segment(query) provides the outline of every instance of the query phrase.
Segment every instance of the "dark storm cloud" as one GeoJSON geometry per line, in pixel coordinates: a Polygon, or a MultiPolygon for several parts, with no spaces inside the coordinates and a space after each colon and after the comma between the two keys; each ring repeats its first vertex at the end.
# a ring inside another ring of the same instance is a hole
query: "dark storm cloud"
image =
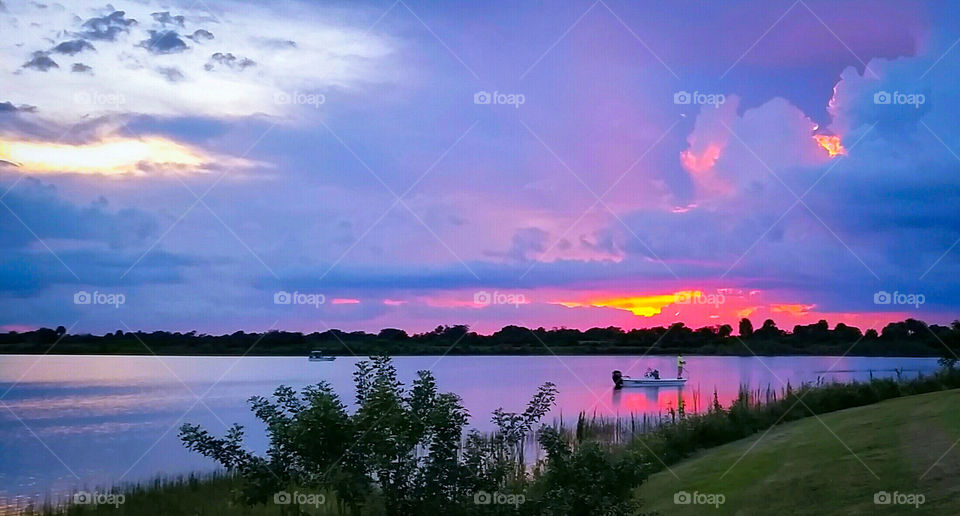
{"type": "Polygon", "coordinates": [[[95,50],[95,47],[87,41],[82,39],[75,39],[77,40],[66,41],[59,44],[52,49],[52,52],[72,56],[85,50],[95,50]]]}
{"type": "Polygon", "coordinates": [[[26,231],[18,220],[12,217],[0,219],[0,249],[18,249],[31,244],[35,238],[64,239],[108,244],[112,248],[122,248],[142,243],[158,233],[158,223],[153,215],[138,209],[124,209],[113,211],[109,209],[107,200],[101,197],[97,202],[84,206],[75,205],[59,195],[54,187],[33,179],[26,179],[4,198],[4,202],[33,232],[26,231]]]}
{"type": "Polygon", "coordinates": [[[115,11],[110,14],[105,16],[91,18],[84,22],[82,26],[84,30],[80,35],[85,39],[92,40],[115,41],[117,36],[121,33],[129,32],[129,28],[137,23],[137,20],[126,18],[124,11],[115,11]]]}
{"type": "Polygon", "coordinates": [[[174,67],[158,67],[156,70],[157,72],[170,82],[178,82],[184,79],[184,75],[178,68],[174,67]]]}
{"type": "Polygon", "coordinates": [[[0,102],[0,114],[8,113],[25,112],[36,112],[36,107],[34,106],[23,105],[17,106],[11,102],[7,101],[5,102],[0,102]]]}
{"type": "Polygon", "coordinates": [[[59,65],[54,61],[44,52],[35,52],[32,58],[22,66],[25,68],[29,68],[44,72],[45,72],[52,68],[59,68],[59,65]]]}
{"type": "Polygon", "coordinates": [[[171,16],[168,10],[163,12],[152,13],[151,16],[157,22],[164,26],[171,25],[175,26],[184,27],[185,18],[182,16],[171,16]]]}
{"type": "Polygon", "coordinates": [[[198,29],[191,35],[184,36],[187,38],[192,40],[196,42],[208,41],[214,39],[214,35],[210,31],[202,29],[198,29]]]}
{"type": "Polygon", "coordinates": [[[189,48],[176,31],[159,31],[149,30],[150,37],[142,42],[138,45],[155,54],[172,54],[182,52],[189,48]]]}
{"type": "Polygon", "coordinates": [[[270,38],[266,39],[257,39],[256,41],[268,48],[280,49],[289,48],[297,48],[297,45],[295,41],[276,38],[270,38]]]}
{"type": "Polygon", "coordinates": [[[249,67],[255,66],[256,64],[253,60],[246,58],[239,58],[231,53],[219,53],[219,52],[212,55],[209,62],[204,67],[207,71],[211,71],[215,69],[217,65],[225,66],[231,69],[239,70],[243,70],[249,67]]]}

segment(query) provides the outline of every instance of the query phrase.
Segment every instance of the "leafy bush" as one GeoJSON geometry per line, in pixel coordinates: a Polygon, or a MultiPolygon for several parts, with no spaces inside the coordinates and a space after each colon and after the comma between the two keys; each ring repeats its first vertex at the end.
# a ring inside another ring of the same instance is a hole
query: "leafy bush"
{"type": "Polygon", "coordinates": [[[506,493],[523,489],[529,481],[523,455],[524,439],[555,403],[557,389],[546,382],[521,414],[496,410],[492,418],[498,429],[490,438],[473,431],[463,438],[469,415],[456,394],[439,393],[433,375],[428,371],[419,371],[410,391],[405,391],[388,356],[360,362],[354,375],[357,409],[352,415],[327,383],[305,388],[301,394],[283,385],[274,392],[273,399],[254,397],[249,400],[256,417],[266,424],[270,444],[266,456],[258,456],[243,450],[243,428],[235,424],[223,438],[214,437],[196,425],[183,424],[180,435],[187,448],[215,460],[243,479],[242,502],[249,504],[270,502],[275,494],[292,486],[335,493],[341,512],[361,515],[375,502],[381,503],[388,514],[462,514],[486,508],[473,503],[473,495],[481,491],[506,493]]]}

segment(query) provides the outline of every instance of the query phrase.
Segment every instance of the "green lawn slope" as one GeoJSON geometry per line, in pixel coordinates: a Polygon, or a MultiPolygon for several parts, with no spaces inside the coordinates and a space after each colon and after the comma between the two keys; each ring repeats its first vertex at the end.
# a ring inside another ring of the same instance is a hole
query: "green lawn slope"
{"type": "Polygon", "coordinates": [[[664,515],[683,514],[751,515],[760,514],[822,515],[831,514],[960,514],[960,445],[954,446],[960,438],[960,389],[887,400],[877,404],[830,413],[775,427],[769,432],[705,451],[649,478],[639,490],[646,511],[657,511],[664,515]],[[918,494],[924,497],[920,506],[901,504],[875,504],[877,492],[902,495],[918,494]],[[699,501],[708,501],[703,495],[720,494],[724,499],[720,506],[675,503],[675,495],[680,491],[700,494],[699,501]]]}

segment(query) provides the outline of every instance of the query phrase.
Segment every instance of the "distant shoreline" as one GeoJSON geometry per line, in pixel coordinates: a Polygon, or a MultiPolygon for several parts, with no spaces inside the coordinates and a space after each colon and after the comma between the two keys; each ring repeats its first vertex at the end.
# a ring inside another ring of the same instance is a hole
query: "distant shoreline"
{"type": "MultiPolygon", "coordinates": [[[[793,353],[719,354],[664,352],[611,353],[607,352],[587,353],[489,353],[485,354],[469,353],[388,353],[392,357],[439,357],[448,356],[482,358],[487,357],[533,357],[537,356],[588,357],[673,357],[679,354],[689,358],[700,357],[742,357],[746,358],[767,357],[781,357],[786,358],[797,357],[848,358],[889,358],[934,359],[941,357],[937,354],[920,355],[846,354],[823,354],[813,353],[803,354],[793,353]]],[[[243,357],[258,358],[284,358],[299,357],[306,358],[307,354],[272,354],[254,353],[214,354],[160,353],[99,353],[79,352],[65,353],[19,352],[8,352],[0,351],[0,357],[7,356],[93,356],[116,357],[154,357],[219,358],[243,357]]],[[[329,354],[338,358],[358,358],[365,359],[372,355],[360,353],[356,354],[329,354]]]]}
{"type": "Polygon", "coordinates": [[[932,325],[913,319],[886,325],[881,332],[871,329],[865,331],[839,323],[831,329],[826,321],[796,326],[790,331],[778,328],[772,320],[767,320],[755,331],[749,319],[742,319],[735,335],[730,324],[693,329],[678,322],[669,326],[627,330],[611,327],[582,330],[563,328],[530,328],[510,325],[490,335],[477,334],[466,325],[440,326],[431,331],[412,335],[401,329],[385,328],[376,333],[360,331],[348,332],[334,329],[310,333],[279,331],[209,335],[195,332],[143,331],[117,331],[103,335],[71,334],[62,326],[25,332],[0,333],[0,354],[132,355],[203,356],[305,356],[315,351],[334,356],[366,356],[379,355],[402,356],[578,356],[702,355],[707,356],[841,356],[853,355],[869,357],[944,357],[960,360],[960,320],[948,326],[932,325]]]}

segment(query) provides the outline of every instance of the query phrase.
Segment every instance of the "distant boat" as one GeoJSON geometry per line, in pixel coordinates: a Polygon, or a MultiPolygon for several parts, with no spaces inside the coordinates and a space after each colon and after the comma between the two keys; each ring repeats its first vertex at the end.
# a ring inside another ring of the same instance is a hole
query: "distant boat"
{"type": "Polygon", "coordinates": [[[334,356],[325,356],[322,351],[311,351],[307,360],[312,361],[333,361],[337,358],[334,356]]]}
{"type": "Polygon", "coordinates": [[[687,380],[686,378],[661,378],[657,375],[648,374],[643,377],[635,378],[627,376],[623,376],[619,369],[612,372],[612,378],[616,388],[629,387],[660,387],[683,386],[687,380]]]}

